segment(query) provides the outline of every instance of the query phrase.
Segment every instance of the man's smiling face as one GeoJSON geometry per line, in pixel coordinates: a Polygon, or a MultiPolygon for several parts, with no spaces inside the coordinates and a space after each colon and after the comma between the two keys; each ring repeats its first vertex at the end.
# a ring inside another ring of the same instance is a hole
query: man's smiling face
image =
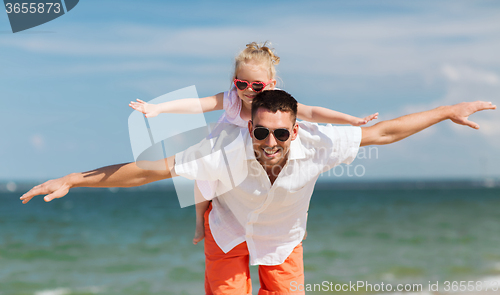
{"type": "Polygon", "coordinates": [[[291,141],[297,137],[298,130],[298,126],[293,115],[289,112],[278,111],[274,113],[264,108],[259,108],[253,117],[253,120],[249,122],[248,126],[252,140],[255,154],[258,161],[263,165],[265,169],[269,168],[271,169],[275,166],[279,166],[283,167],[285,165],[290,147],[291,141]],[[269,135],[264,139],[260,140],[254,137],[254,130],[259,127],[264,127],[270,130],[269,135]],[[277,139],[274,133],[275,129],[286,129],[290,132],[290,136],[284,141],[277,139]]]}

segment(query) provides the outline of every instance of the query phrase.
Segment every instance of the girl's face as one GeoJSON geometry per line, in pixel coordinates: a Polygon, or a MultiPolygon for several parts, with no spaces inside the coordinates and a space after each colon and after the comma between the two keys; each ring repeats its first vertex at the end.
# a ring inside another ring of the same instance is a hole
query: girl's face
{"type": "MultiPolygon", "coordinates": [[[[257,82],[270,83],[263,89],[266,90],[274,89],[277,81],[273,79],[271,80],[268,73],[268,70],[260,64],[255,62],[250,61],[250,62],[241,64],[236,75],[236,79],[246,81],[250,83],[257,82]]],[[[236,88],[239,97],[247,107],[250,107],[253,99],[257,94],[251,87],[248,87],[243,91],[236,88]]]]}

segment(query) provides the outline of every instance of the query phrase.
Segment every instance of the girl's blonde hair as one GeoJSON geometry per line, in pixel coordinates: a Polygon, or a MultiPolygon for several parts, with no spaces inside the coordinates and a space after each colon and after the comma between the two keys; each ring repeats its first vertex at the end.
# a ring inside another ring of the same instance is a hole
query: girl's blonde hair
{"type": "Polygon", "coordinates": [[[270,79],[275,79],[276,75],[276,70],[274,66],[279,64],[280,58],[273,53],[274,49],[269,47],[270,43],[266,41],[262,44],[254,42],[247,44],[245,49],[241,51],[235,59],[235,67],[234,71],[233,80],[236,78],[239,68],[243,63],[247,63],[251,61],[256,61],[264,66],[268,71],[270,79]]]}

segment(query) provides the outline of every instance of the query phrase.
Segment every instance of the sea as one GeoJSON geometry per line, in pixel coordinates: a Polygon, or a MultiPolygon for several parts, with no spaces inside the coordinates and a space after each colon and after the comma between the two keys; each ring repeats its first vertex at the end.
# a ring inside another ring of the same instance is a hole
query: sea
{"type": "MultiPolygon", "coordinates": [[[[307,237],[304,243],[305,285],[293,288],[303,288],[310,294],[357,293],[401,293],[434,294],[432,287],[438,286],[441,293],[447,285],[459,287],[463,280],[469,287],[489,284],[491,291],[500,281],[500,186],[494,184],[484,185],[474,182],[452,181],[445,182],[426,182],[322,183],[317,185],[310,204],[307,237]],[[409,289],[405,286],[420,286],[420,290],[409,289]],[[352,288],[353,284],[366,286],[358,289],[352,288]],[[407,290],[394,290],[399,285],[407,290]]],[[[24,206],[18,198],[27,190],[22,187],[0,191],[0,295],[61,295],[108,294],[112,295],[153,294],[204,294],[204,244],[192,245],[196,215],[194,207],[180,208],[175,192],[170,185],[159,185],[143,189],[75,189],[63,198],[46,203],[38,196],[24,206]]],[[[257,268],[252,266],[253,293],[257,294],[259,286],[257,268]]]]}

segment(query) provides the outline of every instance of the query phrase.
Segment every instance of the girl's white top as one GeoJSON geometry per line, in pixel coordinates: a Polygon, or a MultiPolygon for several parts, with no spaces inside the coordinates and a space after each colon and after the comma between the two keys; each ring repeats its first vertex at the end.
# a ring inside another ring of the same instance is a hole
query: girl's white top
{"type": "MultiPolygon", "coordinates": [[[[238,97],[236,88],[234,86],[228,91],[224,92],[223,103],[223,108],[224,112],[220,118],[219,117],[218,123],[232,124],[242,128],[247,128],[248,122],[242,119],[240,115],[242,104],[242,100],[238,97]]],[[[195,182],[201,193],[205,199],[210,200],[215,197],[215,189],[217,185],[218,181],[205,181],[199,180],[195,182]]]]}

